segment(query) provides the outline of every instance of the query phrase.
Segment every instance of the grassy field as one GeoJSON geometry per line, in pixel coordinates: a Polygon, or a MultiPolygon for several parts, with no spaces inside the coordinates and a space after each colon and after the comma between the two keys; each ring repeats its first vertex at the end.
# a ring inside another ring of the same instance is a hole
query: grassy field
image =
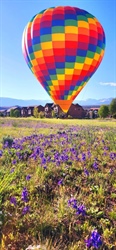
{"type": "Polygon", "coordinates": [[[0,223],[1,231],[0,236],[1,240],[0,244],[1,250],[23,250],[27,249],[56,250],[83,250],[87,249],[116,250],[116,120],[67,120],[55,119],[13,118],[0,118],[0,223]],[[29,245],[34,246],[29,249],[29,245]]]}
{"type": "Polygon", "coordinates": [[[116,120],[114,119],[92,119],[88,120],[78,119],[55,119],[36,119],[32,117],[28,118],[0,118],[0,137],[2,137],[4,135],[20,136],[21,135],[29,135],[32,131],[32,133],[39,130],[40,131],[43,133],[48,133],[48,132],[50,128],[50,123],[52,128],[52,124],[57,125],[63,125],[84,126],[93,126],[106,127],[115,128],[116,126],[116,120]],[[43,128],[41,124],[45,124],[44,125],[48,124],[48,131],[45,125],[43,128]],[[11,129],[12,126],[12,131],[11,129]]]}

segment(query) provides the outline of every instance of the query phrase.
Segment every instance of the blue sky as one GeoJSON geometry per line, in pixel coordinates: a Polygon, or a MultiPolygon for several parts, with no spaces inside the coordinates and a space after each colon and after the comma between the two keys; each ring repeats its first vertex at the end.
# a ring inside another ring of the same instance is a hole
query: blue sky
{"type": "Polygon", "coordinates": [[[0,97],[9,97],[13,98],[22,99],[51,100],[46,92],[34,76],[28,67],[24,59],[22,52],[21,43],[22,39],[22,35],[24,28],[28,22],[34,15],[47,8],[55,6],[62,6],[66,5],[78,7],[83,9],[89,12],[95,16],[99,21],[102,25],[104,29],[106,37],[106,46],[105,55],[102,62],[99,67],[95,73],[81,92],[76,99],[76,101],[81,100],[85,100],[89,98],[99,99],[112,97],[116,97],[116,30],[115,26],[116,22],[116,0],[54,0],[42,0],[44,1],[36,0],[1,0],[0,5],[0,97]]]}

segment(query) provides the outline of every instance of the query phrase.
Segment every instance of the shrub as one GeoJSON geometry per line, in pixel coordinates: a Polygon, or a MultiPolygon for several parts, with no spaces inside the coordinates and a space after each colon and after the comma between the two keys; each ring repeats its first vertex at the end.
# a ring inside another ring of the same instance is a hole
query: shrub
{"type": "Polygon", "coordinates": [[[115,116],[116,112],[116,98],[114,98],[111,102],[109,106],[109,110],[112,115],[114,114],[115,116]]]}
{"type": "Polygon", "coordinates": [[[45,117],[44,112],[40,111],[42,112],[39,112],[39,118],[41,118],[41,119],[45,117]]]}
{"type": "Polygon", "coordinates": [[[6,145],[7,143],[8,147],[11,147],[13,142],[13,138],[12,137],[8,135],[9,136],[3,137],[3,145],[6,145]]]}
{"type": "Polygon", "coordinates": [[[10,111],[10,117],[14,117],[14,110],[12,108],[10,111]]]}
{"type": "Polygon", "coordinates": [[[20,117],[20,111],[18,110],[14,110],[14,117],[20,117]]]}
{"type": "Polygon", "coordinates": [[[20,111],[16,109],[16,110],[11,109],[10,112],[10,117],[20,117],[20,111]]]}
{"type": "Polygon", "coordinates": [[[109,112],[109,107],[106,105],[102,105],[99,110],[98,113],[101,118],[106,118],[108,116],[109,112]]]}
{"type": "Polygon", "coordinates": [[[70,115],[68,115],[68,119],[72,119],[72,116],[70,115]]]}
{"type": "Polygon", "coordinates": [[[34,107],[34,109],[33,113],[35,118],[39,118],[39,114],[38,109],[37,107],[34,107]]]}
{"type": "Polygon", "coordinates": [[[56,112],[55,114],[54,110],[52,110],[52,118],[55,118],[56,116],[56,112]]]}
{"type": "Polygon", "coordinates": [[[63,112],[62,111],[59,115],[59,117],[63,119],[66,118],[67,114],[63,112]]]}

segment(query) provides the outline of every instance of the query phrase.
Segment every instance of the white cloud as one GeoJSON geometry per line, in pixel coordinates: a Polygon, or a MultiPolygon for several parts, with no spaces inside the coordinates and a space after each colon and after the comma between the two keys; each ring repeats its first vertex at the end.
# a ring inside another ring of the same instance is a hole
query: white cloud
{"type": "Polygon", "coordinates": [[[107,82],[105,83],[101,82],[98,84],[105,86],[107,86],[116,87],[116,83],[114,82],[107,82]]]}

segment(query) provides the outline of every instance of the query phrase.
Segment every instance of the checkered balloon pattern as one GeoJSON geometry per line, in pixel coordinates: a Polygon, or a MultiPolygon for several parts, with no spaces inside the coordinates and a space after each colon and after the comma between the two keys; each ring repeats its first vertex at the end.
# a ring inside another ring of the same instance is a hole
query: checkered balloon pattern
{"type": "Polygon", "coordinates": [[[86,11],[75,7],[64,6],[66,7],[60,7],[50,8],[45,10],[34,16],[24,29],[22,41],[22,48],[24,57],[29,67],[38,80],[56,104],[58,104],[64,112],[67,112],[71,104],[81,91],[91,77],[97,69],[101,62],[104,55],[105,43],[105,36],[103,28],[97,19],[92,15],[86,11]]]}

